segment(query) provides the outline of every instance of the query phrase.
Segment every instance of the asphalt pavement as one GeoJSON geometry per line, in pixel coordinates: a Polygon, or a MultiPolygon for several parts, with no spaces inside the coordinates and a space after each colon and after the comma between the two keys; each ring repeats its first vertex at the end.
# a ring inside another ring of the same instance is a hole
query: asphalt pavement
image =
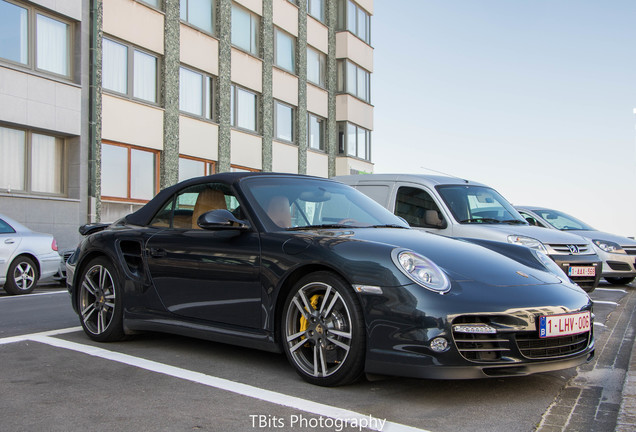
{"type": "MultiPolygon", "coordinates": [[[[102,344],[92,342],[78,329],[79,322],[70,305],[68,295],[61,286],[45,285],[30,296],[0,296],[0,356],[4,364],[0,374],[0,403],[3,407],[0,430],[61,430],[111,430],[311,431],[339,431],[336,423],[324,423],[342,410],[346,416],[373,414],[377,420],[389,419],[382,430],[443,432],[461,430],[482,431],[636,431],[636,352],[633,347],[636,324],[636,289],[633,285],[616,287],[604,284],[593,294],[595,319],[596,355],[593,361],[576,369],[504,379],[464,381],[415,380],[394,378],[377,382],[363,382],[337,389],[319,388],[305,384],[293,373],[284,356],[177,336],[154,334],[139,335],[126,342],[102,344]]],[[[363,427],[342,427],[344,431],[371,430],[363,427]]]]}

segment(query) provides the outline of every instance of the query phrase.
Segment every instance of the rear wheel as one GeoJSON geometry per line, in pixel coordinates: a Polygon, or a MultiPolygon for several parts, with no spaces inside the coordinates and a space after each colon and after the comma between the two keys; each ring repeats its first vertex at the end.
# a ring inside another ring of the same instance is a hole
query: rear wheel
{"type": "Polygon", "coordinates": [[[124,336],[123,326],[122,285],[111,262],[103,256],[90,261],[86,267],[80,279],[80,284],[78,300],[78,307],[81,324],[86,334],[92,339],[100,342],[121,340],[124,336]]]}
{"type": "Polygon", "coordinates": [[[6,292],[11,295],[26,294],[31,293],[37,285],[39,276],[36,264],[34,262],[31,258],[24,256],[18,256],[11,264],[8,269],[6,282],[4,287],[6,292]]]}
{"type": "Polygon", "coordinates": [[[611,284],[616,285],[626,285],[632,282],[636,278],[632,277],[606,277],[605,280],[611,284]]]}
{"type": "Polygon", "coordinates": [[[347,384],[355,381],[361,377],[364,365],[365,339],[364,326],[360,304],[352,290],[343,280],[329,272],[316,272],[305,277],[296,284],[288,295],[283,311],[281,327],[282,342],[288,359],[302,378],[313,384],[325,386],[335,386],[347,384]]]}

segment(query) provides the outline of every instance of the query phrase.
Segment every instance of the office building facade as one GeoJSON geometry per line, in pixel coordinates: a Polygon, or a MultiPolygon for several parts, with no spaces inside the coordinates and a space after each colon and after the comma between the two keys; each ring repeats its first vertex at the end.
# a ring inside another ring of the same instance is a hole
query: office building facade
{"type": "MultiPolygon", "coordinates": [[[[0,18],[13,26],[0,39],[0,73],[9,76],[8,80],[44,81],[62,96],[72,93],[73,101],[63,100],[49,109],[49,120],[29,108],[51,103],[51,92],[36,95],[30,87],[20,88],[0,83],[0,152],[4,153],[22,139],[25,156],[22,185],[7,187],[20,176],[0,173],[0,206],[4,209],[24,200],[24,215],[8,213],[32,226],[28,208],[44,209],[53,204],[67,209],[63,220],[74,228],[87,221],[112,221],[142,206],[160,189],[187,178],[219,172],[247,170],[299,173],[325,177],[371,171],[371,132],[374,126],[370,84],[373,65],[371,38],[372,0],[99,0],[40,1],[0,0],[0,7],[12,11],[11,18],[0,18]],[[60,47],[41,57],[39,38],[57,40],[66,32],[66,52],[60,47]],[[24,38],[20,10],[27,10],[27,29],[26,56],[12,48],[14,39],[24,38]],[[16,98],[28,107],[20,118],[2,102],[16,98]],[[35,173],[47,176],[50,170],[56,179],[44,192],[35,173]],[[44,154],[41,135],[52,137],[44,154]],[[46,56],[58,58],[59,65],[48,66],[46,56]],[[44,25],[48,33],[56,37],[39,36],[44,25]],[[49,163],[41,170],[42,158],[49,163]]],[[[42,225],[35,228],[55,233],[55,229],[42,225]]]]}

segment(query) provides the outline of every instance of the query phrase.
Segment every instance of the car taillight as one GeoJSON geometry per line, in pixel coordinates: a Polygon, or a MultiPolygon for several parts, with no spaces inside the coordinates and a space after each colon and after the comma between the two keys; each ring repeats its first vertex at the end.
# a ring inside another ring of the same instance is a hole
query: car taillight
{"type": "Polygon", "coordinates": [[[55,239],[53,238],[52,242],[51,247],[53,251],[58,251],[58,247],[55,239]]]}

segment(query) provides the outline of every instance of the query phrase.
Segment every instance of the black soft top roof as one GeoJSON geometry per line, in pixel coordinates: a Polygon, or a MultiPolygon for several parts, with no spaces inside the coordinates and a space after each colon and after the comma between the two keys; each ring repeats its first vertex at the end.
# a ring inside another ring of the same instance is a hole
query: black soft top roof
{"type": "Polygon", "coordinates": [[[198,177],[186,180],[161,190],[158,194],[145,205],[137,211],[126,216],[125,219],[126,223],[134,225],[144,226],[148,224],[153,216],[163,207],[174,193],[184,188],[194,185],[213,182],[223,183],[229,185],[233,185],[242,179],[248,177],[256,177],[261,176],[278,177],[283,176],[287,177],[316,178],[316,177],[301,175],[280,173],[262,172],[227,172],[208,176],[198,177]]]}

